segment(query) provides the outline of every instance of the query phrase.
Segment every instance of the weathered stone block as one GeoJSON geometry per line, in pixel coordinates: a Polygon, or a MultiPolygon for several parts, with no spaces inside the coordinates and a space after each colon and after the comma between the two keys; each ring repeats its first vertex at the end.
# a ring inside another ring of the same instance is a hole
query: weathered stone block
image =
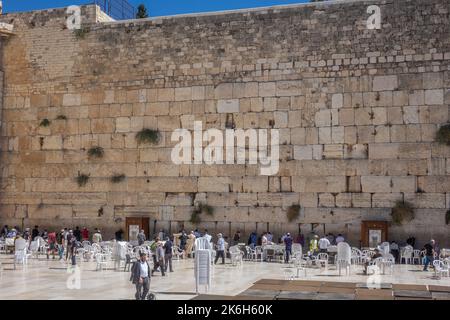
{"type": "Polygon", "coordinates": [[[398,87],[398,79],[396,75],[391,75],[393,76],[375,76],[373,80],[373,90],[376,91],[396,90],[398,87]]]}

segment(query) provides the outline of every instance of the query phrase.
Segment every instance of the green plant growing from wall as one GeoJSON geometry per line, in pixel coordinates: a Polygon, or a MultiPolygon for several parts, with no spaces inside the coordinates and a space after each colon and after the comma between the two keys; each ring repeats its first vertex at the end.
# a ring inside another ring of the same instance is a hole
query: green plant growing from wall
{"type": "Polygon", "coordinates": [[[104,155],[104,149],[102,147],[96,146],[95,147],[91,147],[88,151],[88,156],[91,158],[102,158],[104,155]]]}
{"type": "Polygon", "coordinates": [[[116,174],[111,177],[111,182],[114,183],[119,183],[125,180],[126,177],[125,174],[116,174]]]}
{"type": "Polygon", "coordinates": [[[393,224],[397,225],[401,225],[406,222],[408,222],[414,219],[415,215],[413,205],[408,202],[397,200],[392,210],[391,215],[393,224]]]}
{"type": "Polygon", "coordinates": [[[297,204],[296,204],[289,206],[286,213],[288,221],[291,222],[295,220],[300,216],[300,212],[301,206],[297,204]]]}
{"type": "Polygon", "coordinates": [[[86,35],[87,34],[91,31],[90,30],[89,28],[79,28],[81,29],[76,29],[73,31],[74,35],[77,39],[84,39],[86,35]]]}
{"type": "Polygon", "coordinates": [[[89,175],[83,174],[79,172],[77,177],[76,180],[80,188],[81,187],[82,187],[86,185],[89,180],[89,175]]]}
{"type": "Polygon", "coordinates": [[[214,214],[214,208],[211,206],[201,202],[199,202],[196,209],[199,213],[199,214],[204,213],[210,216],[213,216],[214,214]]]}
{"type": "Polygon", "coordinates": [[[160,138],[160,134],[158,130],[148,129],[144,129],[142,130],[136,134],[136,139],[138,143],[147,143],[156,144],[159,142],[160,138]]]}
{"type": "Polygon", "coordinates": [[[47,119],[43,119],[40,123],[39,126],[42,127],[49,127],[50,125],[50,121],[46,118],[47,119]]]}
{"type": "Polygon", "coordinates": [[[440,127],[436,134],[436,141],[441,144],[445,145],[450,146],[450,124],[447,124],[440,127]]]}

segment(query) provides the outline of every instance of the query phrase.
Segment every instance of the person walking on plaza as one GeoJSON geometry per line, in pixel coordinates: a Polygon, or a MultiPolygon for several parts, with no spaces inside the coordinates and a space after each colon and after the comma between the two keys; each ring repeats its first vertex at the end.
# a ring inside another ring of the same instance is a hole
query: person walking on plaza
{"type": "Polygon", "coordinates": [[[150,284],[151,270],[150,266],[147,260],[147,256],[145,252],[140,252],[140,260],[136,261],[133,265],[131,271],[131,275],[130,280],[136,287],[136,291],[135,296],[136,300],[145,300],[150,288],[150,284]]]}
{"type": "Polygon", "coordinates": [[[187,257],[191,257],[191,256],[193,249],[195,243],[196,237],[193,230],[191,232],[188,237],[186,244],[186,255],[187,257]]]}
{"type": "Polygon", "coordinates": [[[75,231],[74,229],[73,234],[78,242],[81,242],[82,238],[81,237],[81,232],[78,225],[77,227],[76,225],[75,231]]]}
{"type": "Polygon", "coordinates": [[[248,240],[248,244],[253,250],[254,248],[257,244],[257,239],[258,237],[256,231],[253,231],[250,235],[248,240]]]}
{"type": "Polygon", "coordinates": [[[39,228],[36,224],[32,230],[31,237],[31,241],[35,241],[35,239],[38,235],[39,237],[40,231],[39,233],[39,228]]]}
{"type": "Polygon", "coordinates": [[[138,233],[137,237],[138,243],[139,246],[143,245],[143,244],[146,240],[146,238],[144,230],[143,229],[138,233]]]}
{"type": "Polygon", "coordinates": [[[89,232],[87,228],[85,227],[83,227],[82,232],[82,240],[84,241],[88,241],[89,239],[89,232]]]}
{"type": "Polygon", "coordinates": [[[241,235],[239,230],[237,230],[233,238],[233,245],[238,245],[240,242],[241,235]]]}
{"type": "Polygon", "coordinates": [[[435,242],[432,238],[429,243],[425,244],[423,249],[425,250],[424,265],[423,271],[428,271],[428,267],[429,263],[432,267],[433,265],[434,255],[435,251],[434,246],[435,246],[435,242]]]}
{"type": "Polygon", "coordinates": [[[394,241],[392,241],[390,245],[390,251],[393,256],[394,256],[396,264],[399,260],[399,248],[398,244],[394,241]]]}
{"type": "Polygon", "coordinates": [[[186,233],[185,230],[182,230],[181,235],[179,238],[180,242],[180,249],[183,251],[185,251],[186,247],[187,239],[188,238],[186,233]]]}
{"type": "Polygon", "coordinates": [[[215,264],[217,264],[217,262],[220,256],[222,259],[222,264],[225,264],[225,241],[221,233],[220,233],[216,236],[218,236],[217,244],[216,245],[217,249],[216,256],[214,263],[215,264]]]}
{"type": "Polygon", "coordinates": [[[329,239],[327,237],[323,236],[319,241],[319,251],[322,253],[326,253],[328,252],[327,248],[331,245],[329,239]]]}
{"type": "Polygon", "coordinates": [[[344,242],[345,240],[343,236],[341,235],[343,234],[338,234],[338,235],[335,240],[336,241],[336,245],[340,243],[340,242],[344,242]]]}
{"type": "Polygon", "coordinates": [[[165,272],[167,272],[168,267],[169,269],[170,270],[168,271],[173,272],[172,261],[172,254],[173,244],[169,237],[168,238],[167,236],[166,241],[163,247],[164,248],[164,252],[165,272]]]}
{"type": "Polygon", "coordinates": [[[62,229],[56,236],[56,245],[58,253],[59,259],[60,260],[64,259],[63,258],[65,241],[64,238],[64,229],[62,229]]]}
{"type": "Polygon", "coordinates": [[[116,241],[123,241],[123,233],[124,233],[122,229],[119,229],[119,230],[115,232],[115,237],[116,241]]]}
{"type": "Polygon", "coordinates": [[[285,244],[285,263],[289,263],[290,257],[290,256],[292,253],[292,243],[293,241],[291,236],[290,233],[287,233],[283,240],[285,244]]]}
{"type": "Polygon", "coordinates": [[[72,248],[75,243],[76,240],[72,230],[69,230],[69,232],[67,236],[67,242],[66,249],[67,247],[66,254],[66,261],[69,257],[72,258],[73,251],[72,248]]]}
{"type": "Polygon", "coordinates": [[[165,276],[165,271],[164,258],[165,254],[162,242],[159,241],[157,244],[156,249],[156,265],[155,263],[154,268],[152,271],[152,276],[155,271],[157,271],[158,267],[160,268],[162,276],[165,276]]]}
{"type": "Polygon", "coordinates": [[[93,243],[97,243],[97,244],[101,242],[102,242],[102,236],[100,230],[96,229],[96,231],[93,235],[92,237],[92,241],[93,243]]]}
{"type": "Polygon", "coordinates": [[[319,251],[318,246],[318,241],[319,237],[317,235],[313,235],[315,236],[310,240],[309,249],[311,255],[314,255],[319,251]]]}
{"type": "Polygon", "coordinates": [[[49,252],[51,252],[54,260],[55,258],[55,252],[57,249],[57,244],[56,233],[54,232],[52,232],[48,234],[48,243],[49,247],[47,250],[47,259],[49,259],[49,252]]]}

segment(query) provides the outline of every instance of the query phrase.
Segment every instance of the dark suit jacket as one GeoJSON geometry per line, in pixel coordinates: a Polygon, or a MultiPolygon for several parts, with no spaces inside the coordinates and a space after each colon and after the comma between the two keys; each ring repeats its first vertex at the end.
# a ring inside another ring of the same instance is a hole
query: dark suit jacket
{"type": "MultiPolygon", "coordinates": [[[[131,273],[130,282],[131,280],[133,284],[137,284],[139,281],[141,269],[140,268],[140,260],[139,260],[135,262],[134,262],[132,267],[131,269],[131,273]]],[[[151,275],[151,270],[150,266],[147,260],[146,264],[147,264],[148,272],[148,276],[150,279],[151,275]]]]}

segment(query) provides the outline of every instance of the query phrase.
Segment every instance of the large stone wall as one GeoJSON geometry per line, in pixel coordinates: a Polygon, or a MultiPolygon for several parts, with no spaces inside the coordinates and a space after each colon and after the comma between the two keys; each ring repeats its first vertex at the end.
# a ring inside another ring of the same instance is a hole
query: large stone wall
{"type": "Polygon", "coordinates": [[[108,23],[95,7],[83,7],[85,37],[78,37],[65,27],[65,11],[60,9],[27,13],[4,15],[0,20],[14,24],[16,34],[4,43],[3,58],[5,76],[1,144],[1,164],[0,223],[34,225],[59,228],[63,225],[101,227],[108,235],[125,224],[124,217],[149,216],[152,227],[176,230],[184,222],[186,229],[193,228],[188,222],[195,201],[204,201],[215,208],[214,216],[203,215],[200,227],[229,234],[239,228],[247,234],[257,228],[259,232],[269,229],[279,236],[282,231],[297,232],[300,224],[303,232],[342,231],[355,245],[360,241],[360,220],[390,220],[391,209],[396,200],[407,200],[415,206],[416,218],[406,225],[389,227],[389,238],[402,241],[412,234],[422,243],[432,236],[448,246],[450,226],[445,225],[445,213],[450,207],[450,148],[435,143],[435,134],[439,126],[448,122],[450,98],[450,29],[448,0],[387,0],[309,4],[278,8],[108,23]],[[280,130],[280,170],[275,176],[260,176],[257,165],[174,165],[170,159],[172,130],[179,128],[192,129],[194,120],[202,121],[205,128],[225,129],[228,113],[232,113],[236,128],[275,128],[280,130]],[[159,129],[162,138],[158,145],[138,145],[134,135],[143,128],[159,129]],[[381,8],[382,30],[367,30],[367,7],[373,3],[381,8]],[[302,209],[298,220],[288,224],[285,209],[292,204],[300,204],[302,209]],[[106,152],[99,160],[88,159],[87,150],[92,146],[102,146],[106,152]],[[79,172],[91,175],[87,185],[79,188],[75,179],[79,172]],[[125,181],[114,185],[109,178],[117,173],[126,175],[125,181]],[[51,121],[50,127],[39,126],[45,117],[51,121]],[[57,120],[63,114],[67,119],[57,120]]]}

